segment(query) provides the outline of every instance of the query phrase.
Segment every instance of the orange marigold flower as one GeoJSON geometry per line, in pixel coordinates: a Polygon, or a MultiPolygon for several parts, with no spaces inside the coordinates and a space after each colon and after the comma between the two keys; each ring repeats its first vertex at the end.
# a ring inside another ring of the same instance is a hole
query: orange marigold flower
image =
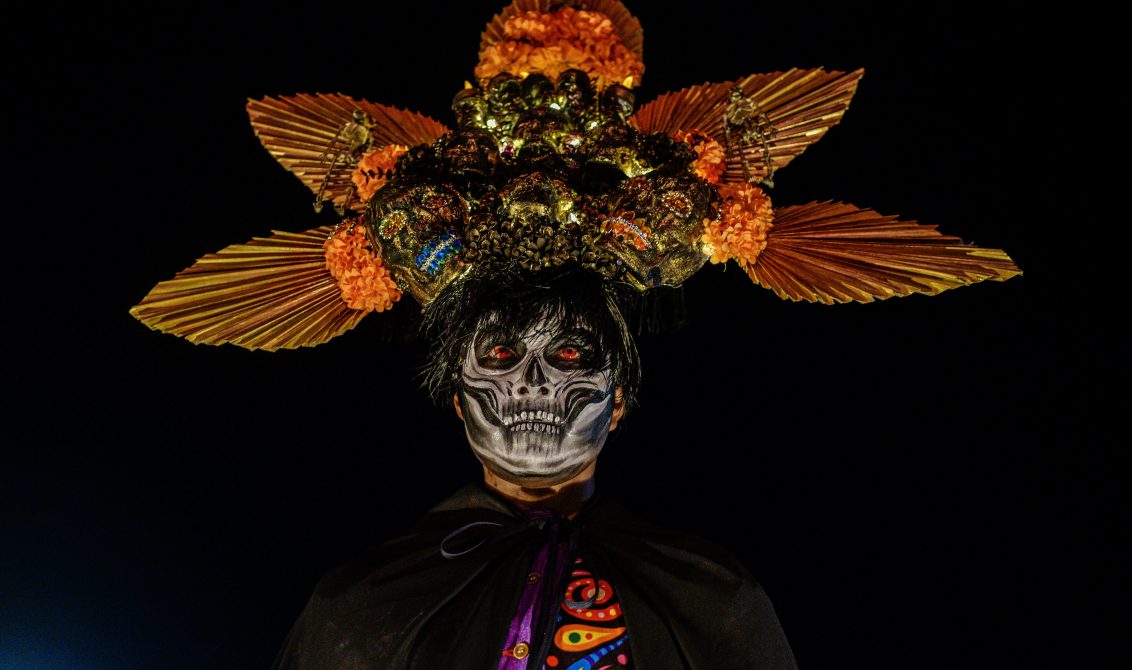
{"type": "Polygon", "coordinates": [[[725,200],[720,221],[705,220],[705,231],[701,239],[714,248],[710,259],[711,263],[721,263],[733,259],[745,265],[752,265],[767,244],[767,234],[772,225],[773,212],[770,198],[756,185],[744,183],[720,185],[719,192],[725,200]]]}
{"type": "Polygon", "coordinates": [[[710,183],[716,184],[720,183],[725,167],[725,152],[722,145],[710,136],[697,130],[677,131],[676,140],[686,142],[697,154],[697,159],[693,162],[692,167],[696,174],[710,183]]]}
{"type": "Polygon", "coordinates": [[[327,268],[337,281],[342,299],[349,308],[366,312],[390,310],[393,303],[401,298],[401,292],[378,256],[370,250],[364,229],[353,221],[346,220],[344,224],[324,245],[327,268]]]}
{"type": "Polygon", "coordinates": [[[564,7],[551,13],[528,11],[514,15],[504,23],[504,40],[483,49],[474,74],[483,81],[504,71],[518,76],[539,72],[555,80],[563,71],[574,68],[583,70],[600,85],[629,81],[630,86],[639,81],[644,69],[643,62],[623,45],[609,18],[601,13],[564,7]]]}
{"type": "Polygon", "coordinates": [[[408,147],[401,145],[387,145],[370,151],[362,157],[352,175],[352,180],[359,198],[363,202],[367,202],[380,188],[384,186],[392,174],[398,158],[407,151],[408,147]]]}

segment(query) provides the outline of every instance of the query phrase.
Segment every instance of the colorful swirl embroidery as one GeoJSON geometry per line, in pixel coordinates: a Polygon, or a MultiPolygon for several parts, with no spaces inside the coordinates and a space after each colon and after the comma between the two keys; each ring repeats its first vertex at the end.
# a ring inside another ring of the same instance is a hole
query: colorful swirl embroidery
{"type": "Polygon", "coordinates": [[[629,653],[627,628],[622,619],[622,610],[612,584],[589,571],[582,558],[577,558],[571,572],[571,579],[563,594],[562,608],[557,620],[552,653],[546,658],[545,667],[553,670],[622,670],[632,667],[629,653]]]}

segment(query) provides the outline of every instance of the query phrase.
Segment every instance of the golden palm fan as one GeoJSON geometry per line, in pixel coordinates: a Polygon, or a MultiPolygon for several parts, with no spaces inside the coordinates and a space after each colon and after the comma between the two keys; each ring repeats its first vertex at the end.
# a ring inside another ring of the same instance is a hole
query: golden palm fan
{"type": "Polygon", "coordinates": [[[316,206],[325,201],[343,209],[361,205],[353,191],[352,174],[360,157],[369,151],[392,145],[410,146],[430,144],[449,131],[445,126],[423,115],[338,94],[299,95],[248,101],[247,110],[251,124],[261,142],[271,155],[296,176],[316,194],[316,206]]]}
{"type": "Polygon", "coordinates": [[[989,279],[1004,280],[1021,273],[1004,251],[966,245],[958,238],[940,234],[935,227],[906,221],[842,203],[826,202],[785,207],[776,211],[766,246],[754,263],[743,267],[755,283],[771,289],[782,298],[825,303],[864,302],[916,293],[932,294],[989,279]]]}
{"type": "Polygon", "coordinates": [[[751,75],[736,81],[700,85],[665,94],[644,105],[629,120],[644,133],[661,132],[675,136],[678,132],[695,129],[723,143],[731,125],[739,135],[742,124],[728,124],[728,114],[736,105],[733,99],[737,90],[764,114],[775,132],[768,140],[769,168],[760,144],[735,139],[736,150],[728,152],[723,181],[730,182],[769,177],[776,170],[783,167],[840,121],[855,92],[863,70],[850,73],[795,69],[787,72],[751,75]],[[752,167],[751,174],[744,176],[744,159],[752,167]]]}
{"type": "Polygon", "coordinates": [[[182,336],[195,343],[210,344],[230,343],[249,349],[286,349],[320,344],[356,326],[366,312],[350,309],[342,299],[337,281],[328,270],[324,246],[333,226],[326,226],[300,233],[274,231],[272,236],[230,246],[217,253],[207,255],[172,279],[158,284],[141,303],[131,309],[131,314],[153,329],[182,336]]]}

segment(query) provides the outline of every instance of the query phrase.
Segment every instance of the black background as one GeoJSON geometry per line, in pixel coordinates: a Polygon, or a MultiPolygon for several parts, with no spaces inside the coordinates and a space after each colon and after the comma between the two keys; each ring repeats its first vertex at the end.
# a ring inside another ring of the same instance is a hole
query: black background
{"type": "MultiPolygon", "coordinates": [[[[1070,67],[1051,52],[1045,17],[1023,12],[1023,6],[927,3],[911,8],[796,4],[739,8],[721,0],[700,0],[686,7],[634,2],[646,34],[642,102],[687,85],[794,67],[867,70],[845,120],[777,176],[776,205],[835,199],[932,224],[977,245],[1007,249],[1026,276],[928,296],[832,307],[783,302],[736,271],[710,266],[687,283],[689,322],[683,330],[639,340],[646,377],[641,402],[602,455],[598,486],[659,523],[708,537],[739,554],[771,595],[802,668],[1052,667],[1066,657],[1077,667],[1101,667],[1107,658],[1099,625],[1128,582],[1121,551],[1129,526],[1114,440],[1100,424],[1102,392],[1093,379],[1124,360],[1086,310],[1053,288],[1070,282],[1060,261],[1086,244],[1063,230],[1081,208],[1062,186],[1076,159],[1047,93],[1068,86],[1070,67]]],[[[416,385],[421,345],[379,343],[380,315],[323,347],[275,354],[199,346],[148,330],[127,314],[152,286],[211,251],[275,230],[305,230],[332,220],[311,210],[309,192],[262,149],[246,121],[245,99],[302,92],[338,92],[417,110],[449,124],[448,102],[475,65],[479,31],[501,4],[482,2],[275,8],[88,9],[76,15],[45,4],[38,34],[8,26],[15,123],[5,303],[5,442],[0,468],[0,661],[2,670],[175,668],[211,670],[266,668],[317,578],[327,568],[404,530],[431,505],[478,474],[452,409],[433,408],[416,385]]]]}

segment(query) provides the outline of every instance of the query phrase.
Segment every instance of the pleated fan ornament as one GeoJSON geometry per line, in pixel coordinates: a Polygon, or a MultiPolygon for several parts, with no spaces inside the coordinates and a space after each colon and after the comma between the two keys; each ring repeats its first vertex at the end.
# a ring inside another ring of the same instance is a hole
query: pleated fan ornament
{"type": "Polygon", "coordinates": [[[633,91],[644,73],[641,25],[618,0],[517,0],[492,19],[481,36],[480,57],[473,79],[453,98],[454,129],[416,113],[334,93],[248,100],[250,122],[265,148],[314,192],[316,210],[329,203],[342,217],[340,223],[298,233],[278,232],[210,254],[154,289],[130,312],[149,327],[197,342],[271,350],[318,345],[354,327],[366,314],[392,309],[406,291],[425,307],[452,283],[472,275],[517,269],[528,272],[577,267],[644,291],[660,286],[678,286],[707,263],[736,262],[754,282],[789,300],[826,303],[865,302],[916,293],[931,294],[989,279],[1004,280],[1021,273],[1004,251],[968,245],[931,227],[837,201],[774,207],[768,193],[779,171],[842,119],[863,73],[796,69],[689,87],[636,107],[633,91]]]}

